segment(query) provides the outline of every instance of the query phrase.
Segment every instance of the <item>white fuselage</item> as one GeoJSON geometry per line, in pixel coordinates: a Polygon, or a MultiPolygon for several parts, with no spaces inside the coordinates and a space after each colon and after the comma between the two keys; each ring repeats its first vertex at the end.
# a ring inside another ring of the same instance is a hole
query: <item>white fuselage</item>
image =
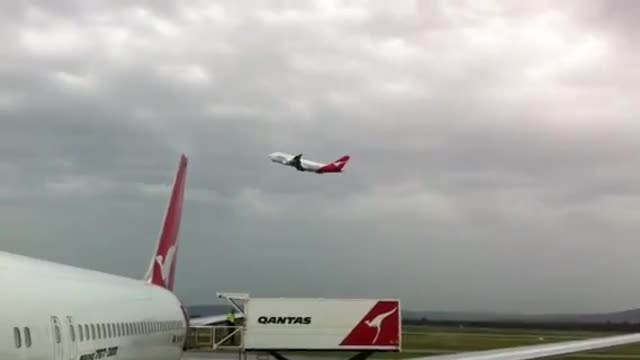
{"type": "MultiPolygon", "coordinates": [[[[275,152],[270,154],[269,155],[269,159],[273,162],[289,166],[296,167],[288,162],[295,157],[294,155],[286,153],[280,152],[275,152]]],[[[300,159],[300,163],[304,170],[305,171],[316,171],[323,167],[327,165],[322,163],[312,161],[304,159],[300,159]]]]}
{"type": "Polygon", "coordinates": [[[187,327],[180,301],[168,290],[142,281],[11,254],[0,252],[0,342],[0,359],[81,360],[111,359],[116,360],[180,360],[187,327]]]}

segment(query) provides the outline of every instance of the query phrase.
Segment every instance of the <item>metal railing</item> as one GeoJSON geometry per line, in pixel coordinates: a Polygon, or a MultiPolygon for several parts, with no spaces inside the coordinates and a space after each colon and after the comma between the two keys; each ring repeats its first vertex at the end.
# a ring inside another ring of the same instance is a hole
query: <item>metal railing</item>
{"type": "Polygon", "coordinates": [[[243,349],[244,339],[243,326],[194,326],[189,328],[187,335],[187,349],[208,350],[239,350],[243,349]]]}

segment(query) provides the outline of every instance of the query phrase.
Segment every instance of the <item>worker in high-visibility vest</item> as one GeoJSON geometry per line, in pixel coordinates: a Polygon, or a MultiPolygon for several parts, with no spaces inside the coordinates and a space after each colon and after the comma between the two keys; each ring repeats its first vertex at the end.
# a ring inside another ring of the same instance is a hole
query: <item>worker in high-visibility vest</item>
{"type": "Polygon", "coordinates": [[[235,313],[234,309],[232,309],[226,319],[227,325],[228,326],[235,326],[236,320],[235,313]]]}
{"type": "MultiPolygon", "coordinates": [[[[229,326],[227,334],[230,335],[237,329],[233,328],[237,325],[236,324],[235,309],[232,308],[226,319],[226,325],[229,326]]],[[[233,345],[235,336],[232,335],[227,341],[232,345],[233,345]]]]}

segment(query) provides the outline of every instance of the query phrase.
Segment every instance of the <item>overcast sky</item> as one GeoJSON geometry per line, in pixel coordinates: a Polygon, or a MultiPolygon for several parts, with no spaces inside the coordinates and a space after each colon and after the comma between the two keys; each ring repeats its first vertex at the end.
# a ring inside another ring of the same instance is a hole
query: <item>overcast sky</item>
{"type": "Polygon", "coordinates": [[[137,278],[144,276],[156,240],[180,152],[186,153],[190,160],[177,275],[177,294],[188,304],[212,303],[217,291],[245,291],[254,296],[399,297],[407,308],[422,310],[552,312],[610,311],[640,306],[640,98],[639,3],[635,1],[367,1],[137,1],[4,1],[0,6],[0,249],[137,278]],[[330,162],[347,153],[353,157],[344,174],[317,176],[270,163],[266,155],[273,151],[300,153],[313,160],[330,162]]]}

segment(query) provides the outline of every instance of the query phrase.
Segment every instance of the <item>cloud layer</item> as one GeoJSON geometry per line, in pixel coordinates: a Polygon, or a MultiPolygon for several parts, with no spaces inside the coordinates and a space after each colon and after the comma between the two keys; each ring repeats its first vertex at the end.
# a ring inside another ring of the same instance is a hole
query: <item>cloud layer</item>
{"type": "Polygon", "coordinates": [[[71,1],[12,3],[0,5],[0,40],[5,44],[0,55],[0,221],[4,234],[2,249],[131,276],[142,277],[158,230],[179,152],[186,152],[191,160],[177,281],[178,293],[188,303],[210,303],[218,290],[248,291],[254,296],[399,296],[408,308],[442,310],[478,310],[531,312],[612,310],[637,306],[640,292],[637,288],[640,218],[640,172],[634,165],[640,155],[639,54],[637,48],[639,6],[633,1],[491,2],[435,1],[352,1],[205,1],[173,2],[71,1]],[[349,153],[353,158],[343,175],[312,176],[269,163],[266,154],[280,150],[327,162],[349,153]]]}

